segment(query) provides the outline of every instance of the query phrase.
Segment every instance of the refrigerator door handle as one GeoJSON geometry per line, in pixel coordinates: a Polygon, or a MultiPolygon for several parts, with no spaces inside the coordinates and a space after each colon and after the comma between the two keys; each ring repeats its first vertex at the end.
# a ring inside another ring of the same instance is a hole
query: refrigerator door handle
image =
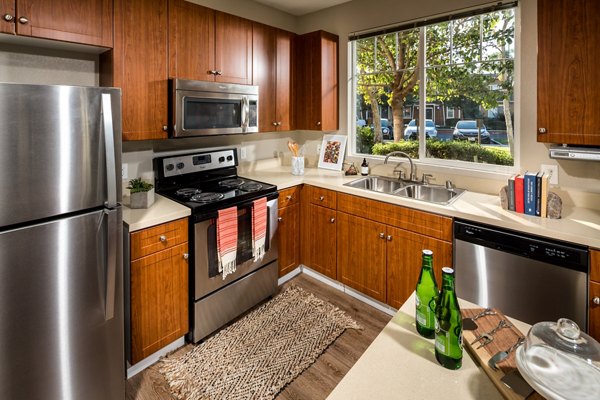
{"type": "Polygon", "coordinates": [[[108,321],[114,317],[116,294],[116,271],[118,262],[117,257],[118,252],[116,247],[118,238],[117,236],[118,228],[118,210],[105,209],[104,211],[107,218],[107,256],[106,275],[105,320],[108,321]]]}
{"type": "Polygon", "coordinates": [[[102,93],[102,108],[103,130],[105,145],[106,163],[107,200],[104,205],[109,208],[113,208],[117,206],[117,192],[116,169],[115,145],[112,112],[111,95],[110,93],[102,93]]]}

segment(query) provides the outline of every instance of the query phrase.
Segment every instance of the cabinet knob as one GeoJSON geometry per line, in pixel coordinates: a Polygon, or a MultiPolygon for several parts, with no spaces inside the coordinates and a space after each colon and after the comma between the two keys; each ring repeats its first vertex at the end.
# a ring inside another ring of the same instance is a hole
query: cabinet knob
{"type": "Polygon", "coordinates": [[[321,202],[324,201],[325,197],[324,196],[320,196],[319,199],[321,202]]]}
{"type": "Polygon", "coordinates": [[[547,129],[542,127],[540,127],[539,129],[538,127],[538,131],[540,134],[544,134],[547,133],[547,129]]]}
{"type": "Polygon", "coordinates": [[[379,238],[384,239],[385,238],[385,234],[382,232],[380,233],[379,234],[379,238]]]}
{"type": "Polygon", "coordinates": [[[188,253],[184,253],[183,256],[184,259],[187,260],[189,259],[189,255],[188,253]]]}
{"type": "Polygon", "coordinates": [[[593,300],[592,300],[595,305],[600,305],[600,297],[594,297],[593,300]]]}
{"type": "Polygon", "coordinates": [[[215,70],[209,70],[208,73],[214,75],[218,74],[217,73],[217,71],[215,70]]]}
{"type": "Polygon", "coordinates": [[[3,18],[5,21],[10,22],[14,20],[14,16],[10,14],[8,14],[8,13],[4,15],[3,18]]]}
{"type": "Polygon", "coordinates": [[[280,122],[279,120],[277,123],[278,126],[281,126],[282,124],[281,120],[280,122]]]}
{"type": "Polygon", "coordinates": [[[167,237],[165,235],[161,235],[159,238],[159,239],[161,242],[165,242],[167,241],[167,237]]]}
{"type": "Polygon", "coordinates": [[[391,235],[387,235],[387,241],[392,241],[392,236],[391,235]]]}
{"type": "Polygon", "coordinates": [[[168,130],[168,126],[167,125],[163,125],[162,129],[164,130],[162,131],[167,131],[168,130]]]}
{"type": "Polygon", "coordinates": [[[282,217],[278,217],[277,219],[280,223],[283,219],[282,217]]]}
{"type": "Polygon", "coordinates": [[[331,218],[330,221],[330,223],[334,223],[335,222],[335,218],[331,218]]]}
{"type": "Polygon", "coordinates": [[[25,17],[20,17],[19,20],[20,23],[24,25],[28,23],[30,21],[25,17]]]}
{"type": "Polygon", "coordinates": [[[220,75],[218,76],[222,75],[222,71],[218,70],[214,72],[216,72],[216,75],[220,75]]]}
{"type": "Polygon", "coordinates": [[[274,121],[272,124],[273,126],[277,126],[277,122],[274,121]]]}
{"type": "Polygon", "coordinates": [[[288,195],[287,197],[286,195],[286,200],[288,200],[288,201],[293,199],[292,195],[288,195]]]}
{"type": "Polygon", "coordinates": [[[317,121],[316,125],[319,126],[321,125],[321,121],[317,121]]]}

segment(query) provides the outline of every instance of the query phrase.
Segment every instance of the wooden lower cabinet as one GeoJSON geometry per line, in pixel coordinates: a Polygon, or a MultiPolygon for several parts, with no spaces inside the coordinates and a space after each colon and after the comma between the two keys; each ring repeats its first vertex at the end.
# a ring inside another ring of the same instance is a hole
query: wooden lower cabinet
{"type": "Polygon", "coordinates": [[[337,249],[338,273],[338,280],[342,283],[351,287],[369,296],[382,302],[386,302],[386,225],[344,213],[338,211],[337,236],[338,244],[337,249]]]}
{"type": "Polygon", "coordinates": [[[189,330],[188,315],[188,243],[186,242],[132,261],[131,266],[131,330],[132,364],[136,363],[186,334],[189,330]]]}
{"type": "Polygon", "coordinates": [[[279,275],[280,277],[288,273],[297,267],[300,263],[300,205],[297,203],[279,209],[278,214],[278,229],[279,251],[278,255],[279,267],[279,275]]]}
{"type": "Polygon", "coordinates": [[[600,299],[600,282],[590,281],[589,294],[590,301],[589,306],[589,334],[593,337],[598,341],[600,341],[600,304],[595,303],[594,299],[600,299]]]}
{"type": "Polygon", "coordinates": [[[308,204],[308,225],[311,230],[304,235],[307,241],[307,258],[305,261],[305,265],[333,279],[337,279],[336,263],[336,248],[337,244],[336,233],[336,210],[312,204],[308,204]]]}
{"type": "Polygon", "coordinates": [[[415,289],[419,275],[422,261],[422,249],[432,250],[435,275],[439,287],[441,287],[441,267],[452,266],[452,243],[433,238],[401,229],[391,227],[387,227],[388,236],[387,245],[387,304],[395,308],[399,308],[405,302],[415,289]]]}

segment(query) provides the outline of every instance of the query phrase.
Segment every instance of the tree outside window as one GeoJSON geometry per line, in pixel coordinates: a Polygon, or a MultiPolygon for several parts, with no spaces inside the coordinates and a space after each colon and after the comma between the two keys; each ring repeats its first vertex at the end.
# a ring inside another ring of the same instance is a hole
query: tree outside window
{"type": "Polygon", "coordinates": [[[416,158],[447,159],[501,165],[513,165],[514,143],[514,96],[513,87],[514,65],[514,8],[485,14],[354,41],[356,66],[354,80],[357,97],[356,108],[357,119],[365,121],[362,127],[357,126],[357,151],[372,154],[386,154],[395,150],[403,150],[416,158]],[[419,154],[419,141],[426,142],[419,154]],[[425,82],[424,90],[420,90],[421,82],[425,82]],[[420,92],[425,94],[424,99],[419,97],[420,92]]]}

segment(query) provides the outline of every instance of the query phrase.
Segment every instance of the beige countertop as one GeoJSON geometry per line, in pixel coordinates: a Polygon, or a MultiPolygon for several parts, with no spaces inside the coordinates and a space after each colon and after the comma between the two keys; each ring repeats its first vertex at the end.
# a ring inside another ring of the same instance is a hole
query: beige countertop
{"type": "MultiPolygon", "coordinates": [[[[414,320],[414,292],[393,318],[384,328],[329,396],[327,400],[376,399],[380,400],[393,399],[474,399],[499,400],[503,398],[486,374],[473,360],[465,349],[463,356],[463,366],[458,370],[448,370],[439,365],[434,356],[434,340],[421,337],[416,331],[414,320]]],[[[522,333],[526,334],[530,326],[517,320],[510,319],[522,333]]],[[[461,308],[472,308],[478,306],[460,299],[461,308]]]]}
{"type": "Polygon", "coordinates": [[[457,217],[472,221],[515,230],[522,232],[594,247],[600,249],[600,210],[575,207],[563,207],[562,219],[552,219],[536,217],[503,210],[498,196],[467,191],[449,206],[438,205],[421,201],[344,186],[348,182],[360,178],[361,176],[345,176],[343,172],[314,168],[306,168],[304,176],[297,176],[291,175],[289,166],[278,166],[244,171],[239,173],[240,176],[276,185],[281,189],[305,183],[316,186],[354,195],[404,206],[452,217],[457,217]]]}
{"type": "Polygon", "coordinates": [[[147,209],[132,209],[123,205],[123,220],[128,226],[130,233],[136,231],[160,224],[189,216],[192,212],[189,208],[159,195],[155,195],[155,201],[153,205],[147,209]]]}

